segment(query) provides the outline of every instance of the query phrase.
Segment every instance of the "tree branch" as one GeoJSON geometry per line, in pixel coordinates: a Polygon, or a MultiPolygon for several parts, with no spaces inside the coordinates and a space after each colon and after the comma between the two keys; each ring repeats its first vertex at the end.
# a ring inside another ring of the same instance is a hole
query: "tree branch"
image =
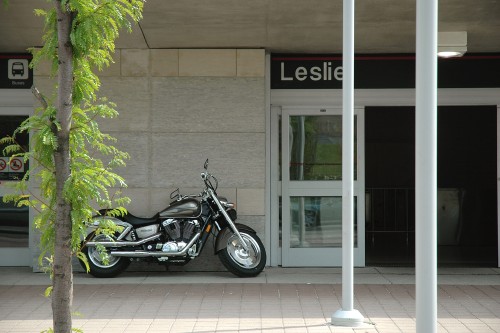
{"type": "Polygon", "coordinates": [[[48,108],[48,104],[45,98],[34,85],[33,85],[31,89],[32,92],[37,99],[41,104],[44,110],[45,110],[48,108]]]}

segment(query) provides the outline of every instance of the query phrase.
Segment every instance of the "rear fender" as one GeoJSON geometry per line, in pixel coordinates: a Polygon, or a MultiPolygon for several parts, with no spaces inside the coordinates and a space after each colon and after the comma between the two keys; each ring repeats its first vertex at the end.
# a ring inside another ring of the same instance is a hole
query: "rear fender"
{"type": "MultiPolygon", "coordinates": [[[[227,247],[227,242],[229,238],[229,237],[233,235],[233,231],[230,227],[226,227],[220,231],[217,236],[215,244],[215,254],[216,254],[221,250],[227,247]]],[[[235,223],[235,225],[239,231],[242,231],[250,233],[256,234],[256,231],[250,227],[243,224],[237,223],[235,223]]]]}

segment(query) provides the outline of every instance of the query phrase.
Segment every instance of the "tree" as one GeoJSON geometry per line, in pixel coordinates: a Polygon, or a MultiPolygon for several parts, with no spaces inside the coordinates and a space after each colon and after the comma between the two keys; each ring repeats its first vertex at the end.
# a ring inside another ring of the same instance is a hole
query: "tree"
{"type": "MultiPolygon", "coordinates": [[[[131,23],[140,20],[142,16],[143,0],[51,0],[54,6],[49,10],[35,10],[35,14],[45,17],[44,46],[38,50],[32,50],[33,56],[32,66],[36,67],[43,58],[51,61],[54,76],[57,72],[57,93],[54,101],[36,93],[42,105],[32,116],[22,123],[12,136],[1,139],[0,144],[6,144],[5,154],[23,157],[25,161],[31,161],[30,170],[16,186],[18,191],[16,195],[6,198],[17,202],[17,206],[28,205],[38,210],[34,225],[41,231],[41,251],[40,262],[49,266],[53,286],[47,290],[52,293],[53,331],[66,333],[72,330],[71,308],[73,293],[72,269],[71,260],[74,255],[87,262],[81,251],[81,240],[98,208],[119,205],[114,214],[123,213],[127,198],[111,195],[110,189],[126,186],[124,180],[112,171],[114,167],[123,165],[127,155],[109,144],[114,138],[100,132],[96,119],[100,117],[113,117],[117,115],[113,103],[95,97],[101,82],[92,69],[101,69],[111,63],[116,39],[122,26],[131,30],[131,23]],[[16,135],[22,132],[32,132],[30,151],[23,151],[21,146],[16,143],[16,135]],[[40,179],[40,197],[29,193],[28,177],[40,179]],[[106,155],[107,163],[102,162],[98,155],[106,155]]],[[[102,232],[114,232],[113,227],[102,226],[102,232]]]]}

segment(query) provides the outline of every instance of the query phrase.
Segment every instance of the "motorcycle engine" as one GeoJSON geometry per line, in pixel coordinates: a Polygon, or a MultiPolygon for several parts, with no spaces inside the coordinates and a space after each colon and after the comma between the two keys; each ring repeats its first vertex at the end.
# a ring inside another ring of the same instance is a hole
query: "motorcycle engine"
{"type": "Polygon", "coordinates": [[[194,233],[199,230],[199,222],[196,220],[185,220],[171,219],[167,219],[161,223],[165,231],[168,236],[168,241],[161,246],[161,251],[167,253],[173,253],[181,251],[189,242],[194,233]]]}

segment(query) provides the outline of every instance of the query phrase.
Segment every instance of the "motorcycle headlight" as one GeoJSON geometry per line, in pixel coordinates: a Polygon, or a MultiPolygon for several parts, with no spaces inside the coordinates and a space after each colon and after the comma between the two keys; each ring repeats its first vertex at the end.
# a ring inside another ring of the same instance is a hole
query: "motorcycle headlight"
{"type": "Polygon", "coordinates": [[[231,209],[226,210],[226,211],[233,222],[237,219],[237,214],[236,210],[231,208],[231,209]]]}

